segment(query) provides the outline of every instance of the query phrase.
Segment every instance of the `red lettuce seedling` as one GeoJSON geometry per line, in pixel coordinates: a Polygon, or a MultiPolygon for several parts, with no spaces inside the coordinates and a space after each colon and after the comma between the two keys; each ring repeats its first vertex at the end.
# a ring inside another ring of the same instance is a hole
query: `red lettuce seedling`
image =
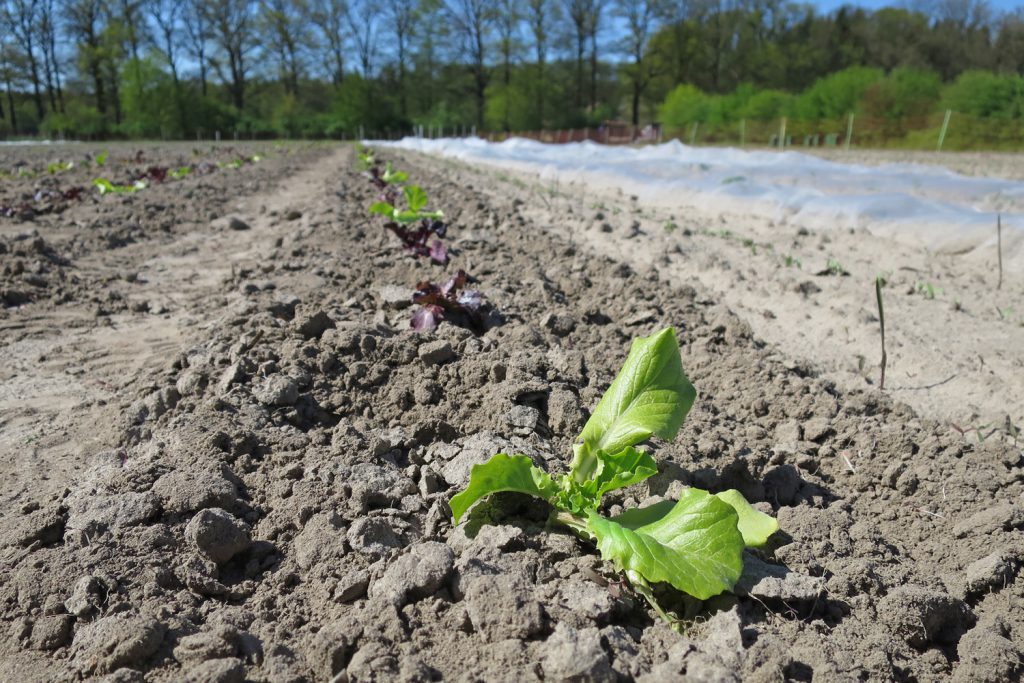
{"type": "Polygon", "coordinates": [[[11,218],[16,216],[25,217],[33,217],[50,213],[56,211],[66,203],[72,201],[81,201],[85,195],[85,188],[78,186],[73,186],[66,189],[41,189],[33,195],[31,201],[25,201],[12,205],[0,205],[0,217],[11,218]]]}
{"type": "Polygon", "coordinates": [[[484,329],[484,311],[485,303],[482,295],[479,291],[465,289],[470,278],[464,270],[460,269],[440,285],[425,281],[418,284],[411,300],[421,306],[412,314],[411,327],[420,332],[432,331],[443,320],[467,326],[479,335],[484,329]]]}
{"type": "Polygon", "coordinates": [[[439,238],[444,237],[447,229],[441,211],[425,211],[429,199],[425,191],[418,186],[411,185],[403,188],[403,194],[407,208],[403,210],[396,206],[396,201],[383,199],[374,203],[369,210],[372,214],[382,215],[386,220],[384,227],[399,237],[407,251],[416,256],[427,256],[437,263],[444,265],[448,260],[447,250],[439,238]]]}

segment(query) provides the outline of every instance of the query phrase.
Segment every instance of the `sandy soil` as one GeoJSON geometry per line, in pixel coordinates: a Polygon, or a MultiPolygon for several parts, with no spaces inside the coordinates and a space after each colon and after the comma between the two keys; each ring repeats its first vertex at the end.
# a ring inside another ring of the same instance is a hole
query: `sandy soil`
{"type": "MultiPolygon", "coordinates": [[[[1024,476],[1021,451],[1007,430],[963,436],[948,420],[1021,420],[1012,370],[1020,365],[1019,323],[989,318],[984,309],[1021,290],[1012,282],[988,299],[977,272],[848,235],[799,235],[729,217],[703,217],[496,174],[410,154],[390,155],[447,212],[452,264],[446,269],[409,258],[364,210],[375,197],[347,148],[278,149],[259,164],[152,188],[138,195],[92,198],[26,223],[1,220],[0,282],[9,302],[0,319],[4,367],[0,376],[0,473],[12,483],[0,507],[0,672],[1,680],[42,681],[106,677],[109,681],[494,680],[1010,680],[1021,675],[1024,637],[1024,476]],[[582,541],[544,529],[547,511],[514,496],[498,496],[453,530],[446,505],[473,465],[499,451],[523,452],[552,472],[566,468],[570,443],[624,358],[630,338],[674,325],[699,399],[676,441],[654,444],[663,473],[608,500],[612,508],[675,496],[683,485],[736,489],[779,518],[783,531],[749,558],[738,594],[701,603],[663,596],[686,619],[684,636],[669,630],[582,541]],[[446,323],[428,336],[409,330],[409,294],[421,279],[438,280],[457,266],[467,269],[496,311],[481,335],[446,323]],[[886,293],[891,373],[884,392],[874,384],[877,335],[866,284],[880,266],[893,270],[886,293]],[[986,344],[982,380],[957,344],[986,344]],[[924,277],[945,291],[931,300],[906,291],[924,277]],[[831,257],[840,259],[851,276],[815,275],[831,257]],[[946,288],[976,296],[952,310],[946,288]],[[913,348],[936,331],[945,344],[913,348]],[[801,260],[800,268],[779,263],[785,253],[801,260]]],[[[20,179],[2,192],[29,194],[37,181],[20,179]]],[[[146,151],[160,160],[188,154],[179,147],[146,151]]]]}

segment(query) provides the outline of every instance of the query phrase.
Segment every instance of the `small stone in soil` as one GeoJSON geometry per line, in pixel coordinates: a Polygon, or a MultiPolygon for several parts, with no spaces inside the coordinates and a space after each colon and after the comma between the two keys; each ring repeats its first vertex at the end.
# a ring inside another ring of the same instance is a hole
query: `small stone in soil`
{"type": "Polygon", "coordinates": [[[559,622],[554,632],[543,645],[541,663],[547,680],[569,680],[590,681],[596,683],[613,682],[617,678],[601,645],[600,635],[597,628],[575,629],[559,622]]]}
{"type": "Polygon", "coordinates": [[[439,365],[453,358],[455,354],[449,342],[445,340],[435,340],[421,345],[418,350],[418,355],[421,361],[427,365],[439,365]]]}
{"type": "Polygon", "coordinates": [[[877,611],[879,618],[888,625],[894,635],[903,639],[914,648],[923,649],[933,642],[956,642],[957,634],[965,630],[974,620],[973,613],[964,603],[945,593],[913,585],[904,585],[895,589],[879,601],[877,611]]]}
{"type": "Polygon", "coordinates": [[[64,646],[69,641],[73,619],[69,614],[44,617],[35,622],[32,629],[30,644],[33,649],[42,650],[53,650],[64,646]]]}
{"type": "Polygon", "coordinates": [[[245,679],[245,668],[243,663],[239,658],[214,659],[203,662],[185,671],[183,683],[242,683],[245,679]]]}
{"type": "Polygon", "coordinates": [[[127,666],[140,666],[160,648],[166,633],[166,626],[153,617],[122,612],[82,626],[75,634],[74,644],[77,652],[76,661],[77,667],[87,675],[95,673],[105,674],[127,666]]]}
{"type": "Polygon", "coordinates": [[[225,510],[218,508],[208,508],[201,511],[195,515],[185,528],[185,536],[197,549],[218,564],[223,564],[236,555],[247,550],[251,542],[249,527],[225,510]]]}
{"type": "Polygon", "coordinates": [[[541,605],[534,595],[534,591],[525,581],[506,574],[493,575],[472,575],[460,579],[460,589],[464,590],[468,616],[474,628],[486,641],[497,642],[508,639],[527,639],[541,632],[544,625],[544,617],[541,605]]]}
{"type": "Polygon", "coordinates": [[[371,599],[381,599],[398,607],[433,594],[438,591],[452,573],[454,560],[454,554],[446,544],[430,541],[413,546],[410,552],[394,561],[380,578],[371,586],[368,594],[371,599]]]}
{"type": "Polygon", "coordinates": [[[264,405],[281,407],[294,404],[298,399],[299,393],[298,388],[294,380],[286,375],[274,374],[264,380],[254,392],[254,396],[264,405]]]}

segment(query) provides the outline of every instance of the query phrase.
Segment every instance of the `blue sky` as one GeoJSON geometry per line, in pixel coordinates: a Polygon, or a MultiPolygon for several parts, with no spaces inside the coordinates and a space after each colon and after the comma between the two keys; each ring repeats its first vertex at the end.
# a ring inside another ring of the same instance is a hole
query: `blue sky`
{"type": "MultiPolygon", "coordinates": [[[[875,0],[863,0],[847,2],[840,0],[812,0],[811,4],[815,5],[823,12],[829,12],[845,4],[851,4],[871,9],[875,9],[888,6],[903,6],[907,3],[897,1],[875,0]]],[[[1021,0],[989,0],[989,3],[996,14],[1013,11],[1022,4],[1021,0]]]]}

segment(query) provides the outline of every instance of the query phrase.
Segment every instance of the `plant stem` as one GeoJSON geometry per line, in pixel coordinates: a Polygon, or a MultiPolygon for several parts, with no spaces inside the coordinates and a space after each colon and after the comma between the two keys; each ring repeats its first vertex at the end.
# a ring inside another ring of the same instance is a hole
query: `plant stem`
{"type": "Polygon", "coordinates": [[[998,262],[998,277],[997,290],[1002,288],[1001,287],[1003,276],[1002,256],[1001,247],[1001,214],[997,214],[997,240],[998,262]]]}
{"type": "Polygon", "coordinates": [[[876,277],[875,285],[876,297],[879,314],[881,334],[881,365],[880,389],[884,391],[885,374],[887,359],[885,344],[885,335],[884,312],[883,302],[881,288],[882,290],[882,278],[876,277]]]}
{"type": "Polygon", "coordinates": [[[678,620],[673,618],[660,606],[655,598],[650,585],[640,574],[632,570],[626,570],[625,574],[634,591],[644,597],[657,614],[675,631],[681,632],[678,620]]]}
{"type": "MultiPolygon", "coordinates": [[[[658,603],[648,582],[637,571],[626,569],[624,573],[634,591],[644,597],[657,614],[674,630],[679,631],[679,621],[668,614],[658,603]]],[[[549,520],[568,528],[584,540],[592,542],[596,540],[587,528],[586,519],[565,510],[554,509],[549,520]]]]}
{"type": "Polygon", "coordinates": [[[587,528],[586,520],[565,510],[560,510],[556,508],[553,512],[550,518],[550,520],[568,528],[585,540],[593,542],[595,540],[587,528]]]}

